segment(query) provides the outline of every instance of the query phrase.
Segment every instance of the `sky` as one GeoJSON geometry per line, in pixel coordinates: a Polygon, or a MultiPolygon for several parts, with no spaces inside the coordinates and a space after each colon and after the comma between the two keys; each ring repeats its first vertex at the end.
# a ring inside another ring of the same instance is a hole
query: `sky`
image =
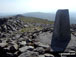
{"type": "Polygon", "coordinates": [[[55,12],[59,9],[69,9],[70,12],[76,12],[76,1],[74,0],[0,0],[0,13],[21,13],[34,12],[45,12],[46,13],[55,12]]]}

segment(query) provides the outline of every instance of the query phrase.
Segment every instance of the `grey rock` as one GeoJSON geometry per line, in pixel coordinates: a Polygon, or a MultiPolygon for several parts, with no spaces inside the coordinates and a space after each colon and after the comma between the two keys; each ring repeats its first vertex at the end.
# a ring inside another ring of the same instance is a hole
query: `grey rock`
{"type": "Polygon", "coordinates": [[[47,53],[43,55],[46,57],[54,57],[54,55],[47,53]]]}
{"type": "Polygon", "coordinates": [[[24,52],[31,49],[35,49],[34,48],[33,46],[26,46],[19,48],[19,51],[24,52]]]}
{"type": "Polygon", "coordinates": [[[26,45],[26,41],[23,41],[19,42],[19,44],[25,46],[26,45]]]}
{"type": "Polygon", "coordinates": [[[15,46],[10,46],[9,50],[11,53],[15,53],[16,51],[16,50],[15,46]]]}
{"type": "Polygon", "coordinates": [[[0,43],[0,47],[4,47],[8,45],[8,43],[0,43]]]}
{"type": "Polygon", "coordinates": [[[3,42],[0,43],[0,47],[3,47],[8,46],[8,42],[7,44],[6,40],[0,40],[3,42]]]}
{"type": "Polygon", "coordinates": [[[20,36],[20,34],[16,34],[16,36],[14,37],[19,38],[20,36]]]}
{"type": "Polygon", "coordinates": [[[39,54],[37,52],[27,51],[18,56],[19,57],[39,57],[39,54]]]}
{"type": "Polygon", "coordinates": [[[45,45],[50,45],[51,44],[52,34],[53,33],[45,32],[40,34],[39,34],[37,38],[40,40],[38,41],[45,45]]]}
{"type": "Polygon", "coordinates": [[[50,46],[48,44],[46,45],[42,43],[40,43],[39,46],[45,48],[50,48],[50,46]]]}
{"type": "Polygon", "coordinates": [[[29,26],[25,24],[24,27],[29,27],[29,26]]]}
{"type": "Polygon", "coordinates": [[[34,50],[37,52],[39,52],[39,54],[44,54],[45,53],[45,49],[41,47],[38,47],[34,50]]]}
{"type": "Polygon", "coordinates": [[[39,57],[46,57],[43,55],[39,55],[39,57]]]}
{"type": "Polygon", "coordinates": [[[72,32],[73,35],[76,36],[76,32],[72,32]]]}

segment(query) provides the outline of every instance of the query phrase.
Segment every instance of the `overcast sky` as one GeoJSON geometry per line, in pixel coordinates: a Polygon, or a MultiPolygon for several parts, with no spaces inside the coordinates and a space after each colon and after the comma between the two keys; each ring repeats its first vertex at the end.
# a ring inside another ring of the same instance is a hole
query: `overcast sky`
{"type": "Polygon", "coordinates": [[[70,12],[76,12],[76,0],[0,0],[0,13],[21,13],[34,12],[44,12],[49,13],[47,12],[51,13],[49,12],[54,12],[58,9],[69,9],[70,12]]]}

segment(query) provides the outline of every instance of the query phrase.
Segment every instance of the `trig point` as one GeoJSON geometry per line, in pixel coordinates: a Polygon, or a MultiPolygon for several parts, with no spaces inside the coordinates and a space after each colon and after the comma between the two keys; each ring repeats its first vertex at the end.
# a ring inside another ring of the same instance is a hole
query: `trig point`
{"type": "Polygon", "coordinates": [[[64,10],[60,9],[62,10],[58,10],[56,14],[54,26],[54,30],[52,38],[51,47],[52,48],[54,52],[63,52],[67,46],[71,38],[70,27],[69,14],[69,13],[68,9],[62,9],[64,10]]]}

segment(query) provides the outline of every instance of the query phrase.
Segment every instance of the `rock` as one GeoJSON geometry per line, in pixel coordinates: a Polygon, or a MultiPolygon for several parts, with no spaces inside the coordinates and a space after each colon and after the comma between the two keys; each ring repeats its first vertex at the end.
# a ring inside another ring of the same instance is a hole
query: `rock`
{"type": "Polygon", "coordinates": [[[12,37],[12,40],[16,40],[16,38],[14,37],[12,37]]]}
{"type": "Polygon", "coordinates": [[[46,57],[43,55],[39,55],[39,57],[46,57]]]}
{"type": "Polygon", "coordinates": [[[26,43],[30,43],[32,41],[30,39],[26,39],[26,43]]]}
{"type": "Polygon", "coordinates": [[[29,46],[29,49],[27,49],[31,51],[35,49],[34,48],[33,46],[29,46]]]}
{"type": "Polygon", "coordinates": [[[40,42],[46,45],[50,45],[51,44],[52,34],[53,33],[45,32],[43,33],[38,35],[38,37],[37,37],[39,41],[40,42]]]}
{"type": "Polygon", "coordinates": [[[72,32],[74,32],[74,30],[72,29],[69,30],[72,32]]]}
{"type": "Polygon", "coordinates": [[[8,45],[3,49],[7,49],[8,51],[13,53],[17,51],[19,46],[17,46],[19,45],[14,42],[16,41],[11,41],[13,42],[9,42],[8,45]]]}
{"type": "Polygon", "coordinates": [[[18,50],[19,47],[18,44],[14,43],[16,44],[13,45],[16,50],[18,50]]]}
{"type": "Polygon", "coordinates": [[[19,57],[39,57],[39,54],[36,52],[30,51],[26,51],[28,52],[25,52],[18,56],[19,57]]]}
{"type": "Polygon", "coordinates": [[[16,31],[24,27],[25,27],[25,26],[24,22],[19,19],[14,18],[13,20],[13,17],[9,18],[0,18],[1,23],[0,24],[0,31],[3,32],[11,33],[11,31],[16,31]]]}
{"type": "Polygon", "coordinates": [[[34,46],[34,43],[30,42],[26,44],[28,45],[26,46],[34,46]]]}
{"type": "Polygon", "coordinates": [[[26,42],[25,40],[27,39],[21,37],[18,39],[18,43],[19,42],[25,41],[26,42]]]}
{"type": "Polygon", "coordinates": [[[76,32],[72,32],[73,35],[76,36],[76,32]]]}
{"type": "Polygon", "coordinates": [[[35,48],[31,46],[25,46],[20,48],[19,47],[19,51],[24,52],[28,50],[33,50],[35,48]]]}
{"type": "Polygon", "coordinates": [[[74,35],[76,36],[76,31],[74,35]]]}
{"type": "Polygon", "coordinates": [[[42,43],[38,42],[35,42],[35,45],[41,47],[46,48],[50,48],[50,46],[48,44],[46,45],[42,43]]]}
{"type": "Polygon", "coordinates": [[[2,43],[2,40],[0,40],[0,43],[2,43]]]}
{"type": "Polygon", "coordinates": [[[41,47],[37,47],[34,51],[39,52],[39,54],[44,54],[45,53],[45,49],[41,47]]]}
{"type": "Polygon", "coordinates": [[[9,50],[11,53],[15,53],[16,51],[16,47],[14,46],[10,46],[9,50]]]}
{"type": "Polygon", "coordinates": [[[54,57],[54,55],[46,53],[46,54],[43,55],[46,57],[54,57]]]}
{"type": "Polygon", "coordinates": [[[20,53],[21,52],[24,52],[29,48],[26,46],[19,48],[20,53]]]}
{"type": "Polygon", "coordinates": [[[16,34],[15,38],[19,38],[20,36],[20,34],[16,34]]]}
{"type": "Polygon", "coordinates": [[[54,49],[52,50],[56,52],[57,51],[64,51],[66,48],[71,39],[70,27],[69,14],[68,10],[66,9],[62,10],[58,10],[56,14],[55,22],[54,26],[54,30],[51,43],[51,48],[54,49]]]}
{"type": "Polygon", "coordinates": [[[47,45],[40,43],[39,46],[45,48],[51,48],[49,47],[51,46],[47,45]]]}
{"type": "Polygon", "coordinates": [[[7,43],[13,42],[10,40],[12,39],[7,39],[6,42],[7,43]]]}
{"type": "Polygon", "coordinates": [[[7,56],[5,57],[16,57],[18,56],[12,53],[8,53],[7,51],[7,56]]]}
{"type": "Polygon", "coordinates": [[[6,38],[6,34],[2,33],[0,35],[1,38],[6,38]]]}
{"type": "Polygon", "coordinates": [[[24,27],[29,27],[29,26],[25,24],[24,27]]]}
{"type": "Polygon", "coordinates": [[[16,31],[15,27],[14,27],[9,24],[9,26],[12,31],[16,31]]]}
{"type": "Polygon", "coordinates": [[[26,41],[23,41],[19,42],[19,44],[25,46],[26,45],[26,41]]]}
{"type": "Polygon", "coordinates": [[[76,28],[76,24],[71,24],[70,26],[74,31],[76,28]]]}
{"type": "Polygon", "coordinates": [[[0,47],[4,47],[8,45],[8,43],[0,43],[0,47]]]}

